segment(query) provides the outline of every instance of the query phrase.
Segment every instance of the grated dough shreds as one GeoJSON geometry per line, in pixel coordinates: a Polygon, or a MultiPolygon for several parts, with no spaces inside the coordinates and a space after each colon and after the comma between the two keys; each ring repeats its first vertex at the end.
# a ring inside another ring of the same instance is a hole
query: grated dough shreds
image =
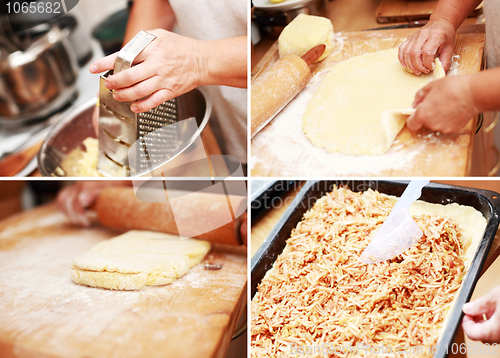
{"type": "Polygon", "coordinates": [[[332,192],[319,199],[293,231],[284,251],[277,259],[271,271],[264,277],[252,302],[251,357],[289,357],[298,355],[348,357],[369,355],[400,357],[429,357],[433,355],[429,348],[435,346],[447,311],[465,275],[465,266],[461,257],[470,243],[461,241],[459,226],[449,218],[426,215],[414,218],[425,233],[416,245],[390,261],[372,265],[362,264],[357,260],[368,244],[370,235],[386,218],[395,204],[395,199],[370,190],[363,194],[336,187],[332,192]],[[393,355],[367,350],[391,347],[393,355]],[[340,349],[340,347],[360,347],[364,345],[369,348],[357,350],[340,349]],[[405,347],[417,347],[412,350],[405,347]]]}
{"type": "Polygon", "coordinates": [[[98,139],[88,137],[82,141],[85,148],[85,151],[78,147],[69,152],[68,154],[61,163],[61,168],[63,169],[67,176],[82,177],[101,177],[97,170],[97,166],[99,153],[99,148],[98,139]]]}

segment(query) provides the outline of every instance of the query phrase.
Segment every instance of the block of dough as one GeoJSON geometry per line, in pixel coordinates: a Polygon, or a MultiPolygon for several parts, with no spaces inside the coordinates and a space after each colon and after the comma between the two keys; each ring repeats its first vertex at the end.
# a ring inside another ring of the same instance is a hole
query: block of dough
{"type": "Polygon", "coordinates": [[[204,240],[188,239],[181,240],[178,236],[148,231],[130,231],[124,234],[98,244],[86,253],[74,259],[71,266],[71,275],[74,282],[84,285],[115,290],[138,290],[145,286],[156,286],[168,284],[187,273],[189,269],[199,263],[210,249],[210,244],[204,240]]]}
{"type": "Polygon", "coordinates": [[[321,61],[332,53],[334,38],[333,25],[329,19],[322,17],[300,14],[286,26],[281,33],[278,40],[279,57],[283,57],[288,54],[294,54],[300,57],[314,47],[321,44],[325,44],[326,48],[323,54],[316,62],[321,61]]]}
{"type": "Polygon", "coordinates": [[[357,56],[338,64],[328,73],[310,102],[303,116],[302,129],[313,144],[327,151],[353,155],[379,155],[389,150],[397,135],[405,124],[405,113],[412,114],[407,110],[398,110],[410,108],[417,91],[433,80],[443,78],[445,74],[439,59],[435,59],[435,70],[428,75],[416,76],[407,72],[398,60],[398,48],[357,56]]]}

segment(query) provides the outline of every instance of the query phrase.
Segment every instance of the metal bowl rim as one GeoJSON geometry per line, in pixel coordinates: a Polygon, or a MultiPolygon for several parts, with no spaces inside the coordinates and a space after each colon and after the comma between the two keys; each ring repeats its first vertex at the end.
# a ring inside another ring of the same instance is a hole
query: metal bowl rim
{"type": "Polygon", "coordinates": [[[46,137],[37,155],[38,168],[42,176],[46,177],[53,176],[46,169],[42,161],[42,153],[45,153],[49,141],[57,135],[61,130],[63,128],[75,118],[79,116],[83,112],[87,110],[93,106],[97,103],[97,97],[92,97],[74,108],[75,109],[70,110],[56,123],[52,127],[46,137]]]}
{"type": "MultiPolygon", "coordinates": [[[[37,155],[38,168],[41,174],[46,177],[51,176],[52,173],[48,173],[42,161],[42,153],[45,153],[49,141],[53,138],[68,124],[74,119],[97,103],[98,98],[97,96],[89,99],[66,113],[60,121],[53,125],[43,143],[37,155]]],[[[169,161],[172,160],[189,148],[205,128],[211,115],[212,107],[212,101],[206,89],[200,88],[193,89],[201,93],[205,101],[206,106],[205,113],[200,125],[195,133],[190,138],[186,145],[177,153],[166,161],[160,163],[156,165],[151,169],[142,171],[135,174],[131,177],[138,177],[149,173],[157,169],[169,161]]]]}

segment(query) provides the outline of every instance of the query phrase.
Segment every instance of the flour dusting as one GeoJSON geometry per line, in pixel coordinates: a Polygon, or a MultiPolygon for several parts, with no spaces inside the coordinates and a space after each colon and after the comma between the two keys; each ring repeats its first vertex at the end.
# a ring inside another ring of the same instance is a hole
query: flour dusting
{"type": "Polygon", "coordinates": [[[38,229],[58,224],[62,224],[68,222],[67,217],[61,212],[57,212],[50,215],[44,216],[31,221],[22,226],[16,225],[11,226],[0,232],[0,238],[9,238],[17,234],[24,232],[30,231],[34,229],[38,229]]]}
{"type": "Polygon", "coordinates": [[[452,58],[449,71],[448,71],[447,75],[450,76],[454,76],[459,74],[459,63],[460,55],[453,55],[452,58]]]}
{"type": "MultiPolygon", "coordinates": [[[[105,239],[113,237],[115,233],[102,228],[76,228],[63,225],[67,220],[53,208],[51,212],[31,216],[29,220],[18,220],[0,231],[0,237],[20,238],[16,245],[4,247],[0,252],[0,295],[3,303],[0,307],[0,337],[9,337],[14,346],[28,346],[33,342],[42,342],[43,348],[55,356],[73,357],[84,356],[89,348],[96,345],[109,347],[103,356],[124,356],[128,346],[137,348],[137,353],[131,352],[129,356],[139,356],[143,345],[163,344],[163,353],[166,346],[174,347],[182,342],[162,342],[171,335],[172,321],[176,330],[189,330],[192,322],[201,322],[204,316],[232,309],[246,282],[246,267],[239,254],[225,253],[225,267],[216,273],[204,270],[202,265],[198,265],[185,275],[167,286],[145,288],[140,291],[114,291],[78,285],[71,280],[70,267],[72,260],[105,239]],[[149,326],[155,327],[156,333],[148,342],[140,333],[149,326]],[[195,307],[200,300],[211,302],[211,306],[186,311],[185,307],[195,307]],[[197,295],[185,293],[190,289],[197,289],[197,295]],[[122,349],[115,344],[122,342],[129,343],[122,349]],[[46,227],[46,231],[35,230],[40,227],[46,227]],[[15,234],[21,232],[22,236],[15,234]]],[[[198,343],[210,351],[214,342],[200,339],[198,343]]]]}
{"type": "MultiPolygon", "coordinates": [[[[357,156],[334,153],[330,153],[311,144],[301,128],[302,118],[309,102],[329,70],[327,69],[315,74],[303,91],[280,112],[269,125],[260,132],[252,141],[253,148],[266,147],[266,151],[279,159],[280,167],[275,169],[279,169],[281,174],[285,176],[301,175],[308,176],[337,175],[358,175],[367,173],[374,174],[387,170],[406,166],[413,158],[417,154],[417,150],[409,151],[402,151],[400,147],[394,145],[385,155],[371,156],[366,155],[357,156]],[[290,168],[289,162],[301,162],[301,168],[290,168]]],[[[260,158],[260,153],[252,150],[252,167],[257,163],[266,165],[260,158]]]]}

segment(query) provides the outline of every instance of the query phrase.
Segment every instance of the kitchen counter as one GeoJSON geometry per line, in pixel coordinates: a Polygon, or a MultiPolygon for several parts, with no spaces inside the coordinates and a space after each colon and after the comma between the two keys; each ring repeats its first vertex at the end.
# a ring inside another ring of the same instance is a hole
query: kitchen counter
{"type": "Polygon", "coordinates": [[[166,357],[224,357],[239,318],[244,311],[246,300],[247,262],[246,247],[213,244],[211,251],[203,262],[169,285],[145,287],[138,291],[116,291],[77,285],[71,280],[70,267],[72,260],[102,241],[117,235],[116,231],[96,225],[86,228],[71,225],[65,216],[52,203],[13,216],[0,222],[0,266],[2,273],[0,280],[0,314],[2,321],[0,328],[0,357],[37,357],[50,358],[77,357],[166,357]],[[203,263],[207,260],[221,265],[221,270],[205,270],[203,263]]]}

